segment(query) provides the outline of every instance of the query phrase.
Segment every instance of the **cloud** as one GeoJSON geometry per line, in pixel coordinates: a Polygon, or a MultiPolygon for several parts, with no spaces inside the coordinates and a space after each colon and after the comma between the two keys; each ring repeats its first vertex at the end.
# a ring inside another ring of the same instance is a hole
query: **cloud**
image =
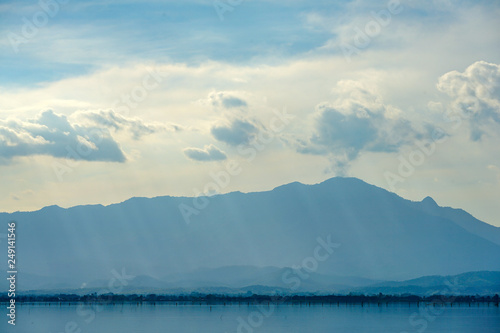
{"type": "Polygon", "coordinates": [[[111,128],[117,131],[124,130],[130,132],[134,140],[140,140],[143,136],[155,133],[169,131],[179,131],[182,129],[180,126],[171,124],[151,123],[147,123],[137,118],[129,118],[121,115],[110,110],[111,111],[105,111],[93,112],[89,111],[83,112],[79,112],[76,116],[90,121],[97,125],[111,128]]]}
{"type": "Polygon", "coordinates": [[[125,157],[118,144],[113,139],[107,129],[90,126],[82,126],[70,123],[66,116],[57,114],[49,110],[42,112],[37,118],[24,121],[14,119],[0,120],[0,160],[7,162],[17,156],[46,155],[61,158],[65,158],[77,160],[98,161],[125,162],[125,157]]]}
{"type": "Polygon", "coordinates": [[[223,91],[219,92],[213,92],[209,94],[208,99],[208,103],[214,107],[219,108],[229,109],[236,108],[245,108],[249,105],[243,98],[237,97],[235,93],[231,92],[226,92],[223,91]]]}
{"type": "Polygon", "coordinates": [[[11,198],[14,200],[19,201],[23,199],[23,198],[28,196],[32,196],[36,193],[33,190],[29,189],[24,191],[23,191],[19,193],[11,193],[11,198]]]}
{"type": "Polygon", "coordinates": [[[220,111],[221,118],[219,122],[212,126],[210,131],[213,137],[217,140],[225,143],[231,146],[236,146],[250,143],[255,136],[263,126],[259,123],[259,112],[265,109],[265,103],[256,96],[247,92],[238,91],[220,91],[210,93],[206,99],[199,101],[204,105],[212,106],[215,110],[220,111]]]}
{"type": "Polygon", "coordinates": [[[500,66],[496,64],[488,63],[484,61],[478,61],[468,67],[463,73],[456,71],[451,71],[440,77],[437,86],[438,89],[452,98],[450,106],[452,112],[458,112],[464,118],[469,120],[471,127],[471,139],[475,141],[480,140],[484,132],[484,128],[492,123],[500,123],[500,66]]]}
{"type": "Polygon", "coordinates": [[[434,128],[429,125],[423,126],[427,129],[417,130],[409,120],[402,118],[400,110],[393,106],[384,104],[382,98],[375,91],[364,86],[358,82],[349,80],[339,82],[334,90],[337,97],[336,101],[319,104],[316,108],[313,125],[313,132],[308,139],[301,139],[291,143],[298,152],[305,154],[327,155],[332,161],[332,169],[339,174],[343,174],[351,161],[357,158],[362,151],[376,152],[396,152],[404,145],[411,144],[414,140],[423,138],[425,132],[431,132],[434,128]]]}
{"type": "Polygon", "coordinates": [[[211,132],[215,139],[222,142],[226,143],[232,146],[237,146],[243,144],[248,144],[252,139],[259,131],[257,125],[250,120],[244,119],[232,119],[229,124],[220,125],[216,125],[212,127],[211,132]]]}
{"type": "Polygon", "coordinates": [[[192,160],[205,162],[212,161],[219,161],[227,159],[227,157],[225,153],[213,145],[209,145],[204,147],[204,149],[194,148],[187,148],[183,151],[186,156],[192,160]]]}

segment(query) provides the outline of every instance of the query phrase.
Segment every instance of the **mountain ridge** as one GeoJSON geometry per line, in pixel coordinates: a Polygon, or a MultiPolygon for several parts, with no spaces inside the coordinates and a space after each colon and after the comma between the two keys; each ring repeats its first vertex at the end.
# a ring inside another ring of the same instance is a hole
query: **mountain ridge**
{"type": "MultiPolygon", "coordinates": [[[[145,275],[136,276],[127,281],[127,285],[114,290],[114,294],[148,294],[152,293],[174,295],[197,293],[211,293],[231,295],[252,293],[257,294],[271,294],[278,293],[287,295],[302,294],[312,294],[319,295],[334,294],[338,295],[357,294],[375,295],[381,293],[388,295],[401,295],[410,294],[422,296],[441,295],[474,295],[491,296],[500,293],[500,271],[483,271],[469,272],[457,275],[445,276],[436,275],[430,276],[423,276],[415,279],[400,281],[378,281],[362,280],[349,284],[338,284],[339,277],[329,276],[323,277],[323,281],[315,282],[301,288],[293,289],[288,287],[278,280],[259,281],[258,276],[266,275],[266,268],[260,267],[221,267],[214,269],[205,269],[204,272],[213,275],[222,270],[243,270],[241,273],[249,269],[258,275],[250,276],[248,283],[238,282],[229,285],[224,282],[225,277],[219,274],[217,278],[206,278],[195,285],[183,284],[173,284],[166,278],[156,278],[145,275]]],[[[103,280],[97,280],[83,284],[79,287],[73,287],[63,284],[52,283],[41,285],[37,288],[23,288],[18,291],[23,295],[34,294],[52,294],[65,293],[82,295],[94,293],[109,293],[109,281],[103,280]]],[[[281,273],[288,268],[266,267],[281,273]]],[[[42,277],[31,276],[38,282],[42,277]]],[[[353,277],[340,277],[342,279],[353,280],[353,277]]]]}
{"type": "Polygon", "coordinates": [[[399,280],[434,274],[445,275],[484,270],[500,270],[500,245],[494,242],[498,236],[496,227],[484,229],[481,222],[470,215],[452,213],[436,205],[431,212],[419,202],[410,201],[386,190],[355,178],[332,178],[318,184],[306,185],[297,182],[277,187],[271,191],[245,193],[234,192],[207,197],[209,204],[192,216],[192,222],[187,224],[178,208],[182,205],[193,206],[193,198],[165,196],[152,198],[132,198],[123,202],[106,206],[92,205],[64,208],[54,207],[33,212],[1,213],[1,222],[18,221],[19,237],[18,241],[22,268],[25,272],[50,276],[79,277],[89,280],[101,278],[111,271],[125,267],[136,275],[164,276],[169,274],[184,273],[203,266],[216,267],[239,265],[284,267],[301,266],[307,258],[312,258],[319,239],[331,237],[331,241],[342,245],[333,251],[325,262],[318,262],[316,273],[330,275],[355,276],[362,278],[381,280],[399,280]]]}
{"type": "MultiPolygon", "coordinates": [[[[344,180],[354,181],[360,184],[367,185],[371,187],[382,191],[388,194],[403,200],[413,203],[419,203],[425,206],[432,208],[438,207],[452,210],[462,212],[479,221],[500,231],[500,227],[495,226],[486,222],[479,220],[469,213],[462,209],[458,208],[443,206],[439,206],[431,196],[427,196],[420,201],[415,201],[408,199],[402,197],[381,187],[368,183],[356,177],[332,177],[320,182],[311,184],[307,184],[297,181],[277,186],[270,190],[245,192],[239,191],[234,191],[211,195],[201,195],[201,197],[213,198],[213,197],[236,194],[250,194],[267,193],[286,188],[296,186],[308,187],[328,184],[335,181],[344,180]]],[[[106,205],[100,204],[83,204],[67,207],[62,207],[56,204],[42,207],[42,208],[30,211],[17,211],[10,213],[4,212],[0,212],[0,214],[29,213],[37,212],[48,209],[58,209],[67,210],[75,208],[90,207],[107,207],[114,206],[138,200],[142,200],[165,199],[169,198],[176,199],[193,199],[193,197],[185,196],[159,195],[161,196],[148,197],[144,196],[134,196],[119,202],[111,203],[106,205]]]]}

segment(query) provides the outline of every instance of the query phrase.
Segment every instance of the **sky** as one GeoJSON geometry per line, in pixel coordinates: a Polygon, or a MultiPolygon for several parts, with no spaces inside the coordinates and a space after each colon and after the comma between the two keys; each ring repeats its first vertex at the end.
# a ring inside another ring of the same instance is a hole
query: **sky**
{"type": "Polygon", "coordinates": [[[500,3],[496,1],[464,1],[444,0],[424,1],[246,0],[120,1],[79,1],[63,0],[17,1],[3,0],[0,5],[0,212],[30,211],[51,205],[66,207],[85,204],[112,204],[134,197],[209,195],[215,193],[264,191],[295,180],[309,185],[336,176],[356,177],[416,202],[430,195],[439,205],[461,208],[487,223],[500,226],[500,27],[500,3]]]}

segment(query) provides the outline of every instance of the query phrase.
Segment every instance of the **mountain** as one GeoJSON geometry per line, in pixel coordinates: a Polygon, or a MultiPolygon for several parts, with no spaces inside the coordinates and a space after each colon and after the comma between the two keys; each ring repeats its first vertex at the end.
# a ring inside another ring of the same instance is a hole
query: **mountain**
{"type": "Polygon", "coordinates": [[[433,199],[427,196],[420,204],[422,210],[431,215],[451,220],[452,221],[466,230],[471,233],[486,239],[500,246],[500,228],[491,225],[478,220],[464,210],[447,207],[439,207],[433,199]]]}
{"type": "MultiPolygon", "coordinates": [[[[262,267],[248,266],[228,266],[214,269],[199,269],[188,273],[171,275],[163,278],[162,280],[167,282],[169,287],[197,288],[198,287],[215,287],[242,288],[252,286],[259,286],[274,287],[282,289],[289,289],[291,285],[286,282],[287,277],[299,276],[299,273],[292,268],[262,267]]],[[[315,292],[321,290],[335,292],[343,289],[371,285],[378,281],[368,279],[330,275],[326,275],[312,272],[308,272],[306,277],[301,280],[299,286],[293,290],[299,292],[315,292]]]]}
{"type": "MultiPolygon", "coordinates": [[[[139,276],[164,277],[186,274],[205,267],[209,269],[230,266],[248,266],[284,268],[295,267],[297,271],[287,277],[286,287],[298,279],[303,287],[310,283],[301,276],[313,270],[319,280],[323,276],[356,276],[360,278],[378,280],[403,280],[429,275],[453,275],[471,271],[500,271],[500,229],[477,220],[463,211],[440,207],[429,197],[421,202],[413,202],[354,178],[333,178],[311,186],[295,182],[266,192],[244,193],[237,192],[200,198],[178,197],[133,198],[119,204],[80,206],[65,209],[53,205],[34,212],[0,213],[0,222],[17,221],[17,254],[19,272],[39,275],[80,286],[100,279],[121,281],[115,275],[124,273],[139,276]]],[[[280,273],[271,269],[262,278],[263,282],[275,279],[280,273]]],[[[0,268],[6,270],[6,261],[1,261],[0,268]]],[[[244,279],[244,272],[237,279],[244,279]]]]}
{"type": "Polygon", "coordinates": [[[482,271],[480,272],[468,272],[463,274],[452,276],[428,276],[410,280],[398,282],[383,282],[363,287],[350,289],[349,292],[365,294],[376,294],[380,293],[397,295],[398,294],[410,294],[428,296],[436,294],[441,295],[491,295],[500,294],[500,272],[482,271]]]}
{"type": "MultiPolygon", "coordinates": [[[[296,289],[291,288],[283,281],[283,277],[291,268],[282,269],[274,267],[231,266],[214,269],[199,269],[190,273],[167,277],[159,279],[143,275],[134,277],[127,281],[127,285],[113,291],[114,293],[133,294],[144,294],[188,295],[193,293],[208,294],[243,295],[260,294],[270,295],[277,293],[281,295],[302,294],[358,294],[373,295],[381,293],[388,295],[403,295],[408,294],[424,296],[441,295],[483,295],[488,296],[500,294],[500,272],[487,271],[469,272],[452,276],[427,276],[404,281],[378,281],[348,277],[330,276],[314,273],[310,273],[307,279],[296,289]]],[[[110,292],[109,281],[103,280],[97,280],[85,285],[72,287],[54,284],[40,284],[44,279],[39,277],[31,276],[34,287],[26,289],[26,279],[23,275],[23,286],[19,288],[20,294],[35,295],[67,293],[71,294],[86,295],[94,293],[103,294],[110,292]]]]}
{"type": "MultiPolygon", "coordinates": [[[[290,268],[243,266],[229,266],[212,269],[202,268],[187,273],[173,274],[160,278],[156,278],[145,275],[131,276],[123,286],[118,285],[119,291],[124,293],[145,292],[156,292],[160,291],[170,293],[180,292],[187,293],[194,291],[200,292],[207,289],[229,290],[233,293],[251,290],[255,293],[263,288],[268,288],[285,292],[315,292],[319,291],[330,292],[335,292],[352,288],[372,285],[381,281],[353,277],[331,276],[311,272],[307,272],[307,278],[303,279],[298,287],[291,290],[290,285],[286,283],[286,277],[293,274],[294,269],[290,268]]],[[[55,291],[60,290],[67,290],[80,294],[91,293],[109,289],[110,280],[101,279],[82,284],[47,277],[30,274],[20,274],[17,287],[18,291],[27,292],[45,290],[55,291]]]]}

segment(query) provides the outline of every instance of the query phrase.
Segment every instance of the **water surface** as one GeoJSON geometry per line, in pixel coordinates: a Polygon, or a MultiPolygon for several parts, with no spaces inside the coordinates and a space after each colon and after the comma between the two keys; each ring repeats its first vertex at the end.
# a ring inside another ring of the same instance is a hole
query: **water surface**
{"type": "Polygon", "coordinates": [[[500,309],[492,305],[474,305],[470,307],[466,304],[443,307],[438,307],[410,304],[371,305],[333,304],[299,305],[281,304],[277,305],[225,304],[210,305],[165,303],[147,304],[83,305],[50,303],[52,304],[25,304],[17,307],[16,327],[8,326],[5,314],[0,327],[0,332],[37,333],[59,333],[64,332],[81,333],[85,332],[98,333],[120,332],[124,333],[153,332],[332,332],[340,333],[365,332],[378,332],[477,333],[500,333],[500,309]]]}

